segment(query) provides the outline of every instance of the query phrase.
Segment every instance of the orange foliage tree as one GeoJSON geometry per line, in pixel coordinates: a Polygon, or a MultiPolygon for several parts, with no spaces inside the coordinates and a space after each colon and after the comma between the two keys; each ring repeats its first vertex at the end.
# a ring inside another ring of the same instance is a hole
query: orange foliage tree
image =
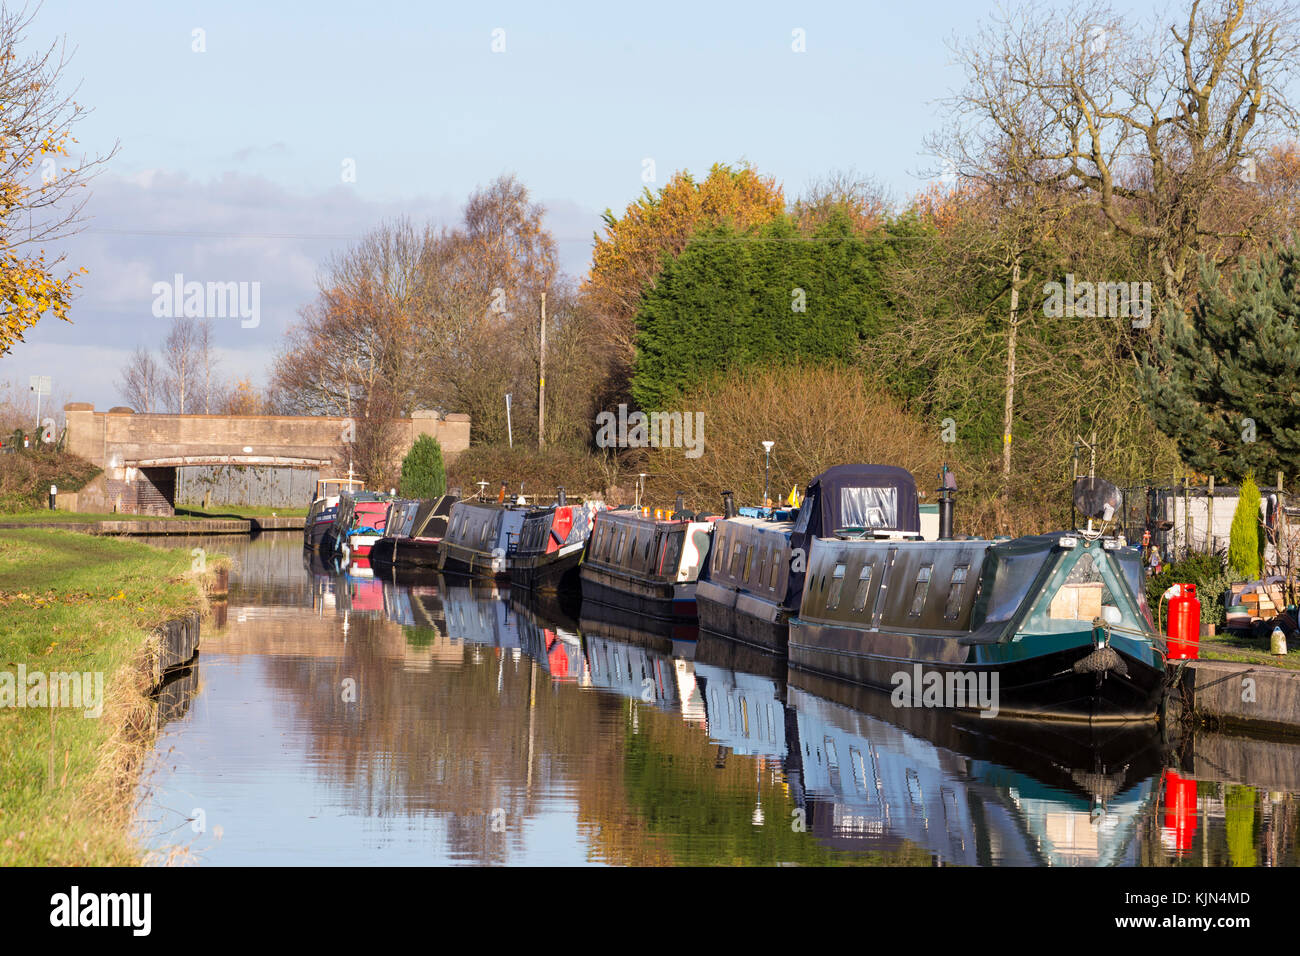
{"type": "Polygon", "coordinates": [[[737,168],[716,163],[703,180],[697,181],[688,173],[680,170],[655,194],[647,187],[642,196],[628,206],[621,219],[606,209],[604,234],[596,236],[592,264],[583,289],[610,350],[610,396],[625,394],[635,351],[635,318],[643,293],[653,285],[666,260],[682,251],[697,230],[728,223],[740,231],[768,222],[784,211],[783,189],[771,177],[763,177],[748,163],[737,168]]]}
{"type": "Polygon", "coordinates": [[[63,257],[48,260],[42,244],[77,232],[86,198],[85,186],[96,168],[113,154],[68,165],[71,128],[86,110],[56,90],[67,61],[58,42],[33,56],[19,53],[33,14],[23,10],[0,9],[0,355],[6,354],[47,311],[66,321],[76,278],[85,268],[64,272],[59,266],[63,257]]]}

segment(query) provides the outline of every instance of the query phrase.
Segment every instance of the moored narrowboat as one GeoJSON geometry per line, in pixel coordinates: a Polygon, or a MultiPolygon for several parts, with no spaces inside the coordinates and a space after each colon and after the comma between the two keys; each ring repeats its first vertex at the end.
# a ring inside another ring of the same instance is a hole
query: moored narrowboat
{"type": "Polygon", "coordinates": [[[442,543],[447,527],[451,509],[458,497],[449,494],[435,498],[400,501],[392,503],[383,536],[373,546],[370,553],[370,561],[375,568],[385,572],[390,569],[415,569],[436,570],[440,562],[442,543]]]}
{"type": "Polygon", "coordinates": [[[364,491],[364,483],[359,479],[330,478],[317,480],[315,495],[304,524],[304,548],[317,550],[334,523],[341,496],[345,494],[352,494],[364,491]]]}
{"type": "Polygon", "coordinates": [[[790,618],[798,613],[803,589],[809,542],[848,527],[861,527],[902,539],[921,537],[917,490],[910,472],[894,466],[857,464],[834,466],[811,480],[797,509],[743,508],[736,515],[729,498],[724,505],[725,517],[716,523],[709,567],[696,589],[700,627],[776,653],[785,653],[790,618]]]}
{"type": "Polygon", "coordinates": [[[710,550],[714,517],[699,521],[679,510],[671,518],[659,519],[638,510],[615,509],[598,513],[582,559],[580,575],[583,600],[594,602],[662,621],[696,624],[696,585],[710,550]]]}
{"type": "Polygon", "coordinates": [[[447,530],[443,538],[438,567],[443,572],[496,578],[502,580],[509,579],[508,555],[517,540],[529,508],[479,500],[463,499],[452,504],[447,530]]]}
{"type": "Polygon", "coordinates": [[[901,706],[945,706],[981,711],[982,715],[1091,720],[1141,720],[1155,717],[1163,689],[1165,650],[1146,606],[1140,553],[1121,538],[1083,532],[1028,536],[1013,540],[950,539],[931,542],[878,539],[868,534],[852,537],[813,539],[799,614],[789,622],[788,656],[791,667],[892,691],[901,706]]]}
{"type": "Polygon", "coordinates": [[[510,578],[513,585],[534,591],[570,591],[579,588],[579,566],[596,511],[595,505],[569,504],[561,487],[555,505],[530,511],[525,516],[518,538],[507,554],[510,578]]]}

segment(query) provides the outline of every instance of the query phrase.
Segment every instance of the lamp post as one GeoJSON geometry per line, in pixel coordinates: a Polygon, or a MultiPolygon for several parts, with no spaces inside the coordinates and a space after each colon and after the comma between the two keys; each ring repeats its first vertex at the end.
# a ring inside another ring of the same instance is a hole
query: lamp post
{"type": "Polygon", "coordinates": [[[774,441],[763,441],[762,443],[765,453],[765,474],[764,497],[764,507],[771,508],[771,502],[769,493],[770,481],[770,451],[774,445],[774,441]]]}

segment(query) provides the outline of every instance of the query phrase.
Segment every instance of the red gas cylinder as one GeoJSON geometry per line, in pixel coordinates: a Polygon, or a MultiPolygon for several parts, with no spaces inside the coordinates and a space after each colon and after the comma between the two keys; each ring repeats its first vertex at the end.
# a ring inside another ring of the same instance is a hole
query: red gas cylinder
{"type": "Polygon", "coordinates": [[[1200,603],[1196,595],[1196,585],[1188,583],[1174,585],[1170,590],[1175,593],[1169,598],[1167,634],[1169,659],[1197,659],[1199,650],[1200,618],[1200,603]]]}
{"type": "Polygon", "coordinates": [[[1168,848],[1181,855],[1191,850],[1197,827],[1197,785],[1195,780],[1181,777],[1176,771],[1167,770],[1164,775],[1164,816],[1162,828],[1163,841],[1168,848]]]}

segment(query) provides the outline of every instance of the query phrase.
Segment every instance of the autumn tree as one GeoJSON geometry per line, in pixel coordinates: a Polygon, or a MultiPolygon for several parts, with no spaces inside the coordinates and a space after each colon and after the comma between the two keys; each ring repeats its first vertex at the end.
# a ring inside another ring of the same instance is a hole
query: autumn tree
{"type": "Polygon", "coordinates": [[[688,172],[678,172],[656,193],[648,188],[617,218],[610,209],[603,214],[604,232],[596,236],[592,264],[583,289],[598,322],[602,338],[609,353],[610,370],[607,386],[609,399],[626,395],[636,351],[636,317],[643,295],[654,287],[658,275],[668,260],[682,251],[697,230],[727,224],[740,232],[770,221],[785,210],[782,188],[770,177],[763,177],[750,165],[735,167],[716,163],[703,180],[697,182],[688,172]]]}
{"type": "Polygon", "coordinates": [[[85,269],[64,270],[62,256],[48,260],[44,244],[75,234],[85,221],[82,212],[88,197],[86,187],[100,167],[117,151],[98,157],[72,157],[73,127],[88,111],[58,90],[69,62],[62,41],[56,41],[37,53],[25,53],[27,31],[36,14],[25,7],[16,11],[3,6],[0,10],[0,356],[6,353],[48,311],[66,322],[76,279],[85,269]]]}

